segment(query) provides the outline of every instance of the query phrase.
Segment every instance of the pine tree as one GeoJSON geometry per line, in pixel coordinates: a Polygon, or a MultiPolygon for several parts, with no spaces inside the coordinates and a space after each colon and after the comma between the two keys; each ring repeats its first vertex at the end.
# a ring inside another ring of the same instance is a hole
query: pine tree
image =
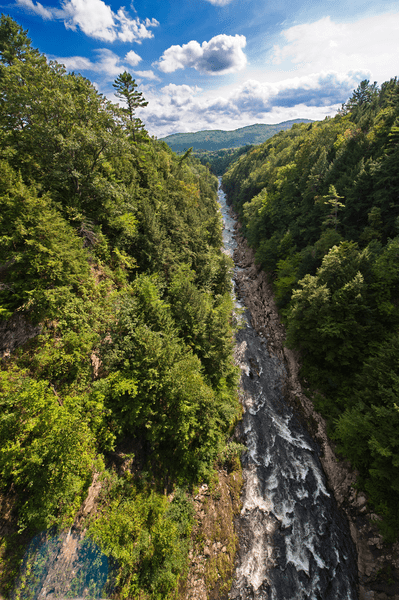
{"type": "Polygon", "coordinates": [[[126,71],[117,77],[113,86],[116,90],[115,94],[117,98],[123,100],[128,106],[120,108],[124,114],[128,116],[133,135],[133,139],[135,140],[135,131],[143,129],[143,124],[139,118],[135,117],[135,110],[139,107],[144,107],[148,105],[148,102],[144,99],[143,94],[137,90],[137,85],[131,74],[126,71]]]}

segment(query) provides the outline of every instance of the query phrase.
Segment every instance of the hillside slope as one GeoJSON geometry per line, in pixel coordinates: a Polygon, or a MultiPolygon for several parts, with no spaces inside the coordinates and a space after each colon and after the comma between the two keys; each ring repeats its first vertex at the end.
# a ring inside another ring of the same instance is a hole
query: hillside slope
{"type": "Polygon", "coordinates": [[[247,145],[256,145],[262,143],[280,131],[284,131],[291,128],[294,123],[309,123],[312,121],[305,119],[295,119],[276,124],[256,124],[231,131],[215,130],[209,130],[192,133],[183,133],[173,134],[161,139],[161,141],[165,141],[174,152],[182,152],[191,147],[195,150],[212,150],[212,151],[230,148],[236,148],[247,145]]]}

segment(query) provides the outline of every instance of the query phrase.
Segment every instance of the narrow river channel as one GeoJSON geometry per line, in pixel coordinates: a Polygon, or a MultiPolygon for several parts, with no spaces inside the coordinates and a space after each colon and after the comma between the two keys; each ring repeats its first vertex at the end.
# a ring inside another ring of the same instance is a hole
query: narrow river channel
{"type": "MultiPolygon", "coordinates": [[[[325,476],[319,459],[320,449],[300,423],[284,399],[283,388],[285,365],[268,350],[267,339],[257,334],[251,325],[251,315],[246,309],[242,317],[242,327],[237,334],[236,359],[242,370],[241,391],[244,412],[242,425],[245,443],[248,449],[243,461],[244,488],[242,509],[238,524],[239,548],[235,576],[229,598],[239,600],[358,600],[356,555],[346,519],[340,514],[332,492],[328,489],[325,476]]],[[[234,231],[235,223],[219,183],[218,196],[224,223],[224,249],[232,257],[236,246],[234,231]]]]}

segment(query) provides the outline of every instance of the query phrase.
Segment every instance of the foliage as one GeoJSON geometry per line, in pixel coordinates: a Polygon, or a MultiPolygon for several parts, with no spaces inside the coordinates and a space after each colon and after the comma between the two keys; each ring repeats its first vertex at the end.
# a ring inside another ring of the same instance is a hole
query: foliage
{"type": "Polygon", "coordinates": [[[89,270],[87,255],[76,233],[51,204],[50,198],[44,196],[38,197],[36,190],[27,188],[6,162],[2,161],[0,165],[1,190],[0,203],[0,225],[2,233],[0,240],[0,262],[7,265],[1,296],[4,309],[11,310],[21,308],[29,308],[39,315],[42,308],[46,301],[46,291],[51,288],[67,285],[77,289],[81,281],[88,277],[89,270]]]}
{"type": "Polygon", "coordinates": [[[385,532],[393,542],[399,519],[398,509],[399,477],[399,442],[398,438],[399,416],[398,396],[399,392],[399,341],[398,336],[391,336],[374,350],[370,357],[365,362],[361,372],[357,375],[352,397],[347,408],[337,421],[336,437],[340,442],[342,451],[350,458],[354,466],[360,471],[363,484],[377,510],[385,517],[385,532]]]}
{"type": "Polygon", "coordinates": [[[399,504],[397,443],[397,379],[399,368],[395,349],[398,337],[398,291],[399,274],[398,231],[399,217],[397,164],[399,147],[399,83],[395,77],[379,88],[365,79],[334,118],[310,124],[297,124],[244,154],[223,174],[223,185],[230,201],[242,219],[244,233],[255,252],[256,259],[268,272],[273,282],[277,301],[287,326],[287,344],[302,351],[304,376],[321,393],[317,396],[317,406],[329,420],[330,428],[344,453],[361,472],[361,482],[377,512],[384,517],[382,528],[387,536],[395,536],[399,522],[397,508],[399,504]]]}
{"type": "Polygon", "coordinates": [[[177,491],[178,486],[190,487],[213,477],[214,463],[240,413],[236,391],[237,371],[232,359],[231,292],[231,261],[221,252],[222,230],[216,195],[217,180],[191,153],[180,159],[165,144],[150,138],[133,112],[146,104],[130,74],[124,72],[116,79],[116,90],[128,105],[122,108],[107,101],[88,80],[50,61],[33,49],[25,31],[9,17],[0,17],[0,317],[11,332],[16,322],[39,324],[40,334],[1,360],[0,472],[2,494],[15,494],[17,526],[33,533],[47,527],[69,525],[80,507],[96,470],[106,481],[112,471],[111,460],[127,443],[130,454],[138,453],[126,475],[114,473],[115,491],[100,500],[98,523],[92,522],[93,536],[114,561],[110,581],[118,581],[120,597],[138,592],[147,599],[172,597],[185,567],[191,523],[190,509],[184,491],[177,491]],[[171,503],[158,491],[166,487],[175,497],[171,503]]]}
{"type": "Polygon", "coordinates": [[[137,131],[143,131],[143,125],[140,119],[135,116],[135,109],[142,107],[146,107],[149,103],[143,98],[143,93],[138,91],[136,82],[128,72],[125,71],[118,76],[113,85],[116,90],[115,92],[115,96],[123,101],[127,105],[121,108],[122,114],[128,117],[127,129],[132,132],[133,141],[136,141],[137,137],[137,131]]]}
{"type": "Polygon", "coordinates": [[[208,167],[212,173],[213,173],[217,176],[221,176],[228,168],[235,161],[243,154],[252,149],[252,144],[248,144],[238,148],[225,149],[212,151],[206,150],[195,150],[194,155],[198,157],[202,164],[208,167]]]}
{"type": "Polygon", "coordinates": [[[26,373],[14,369],[1,373],[1,398],[0,437],[1,443],[0,466],[3,484],[11,481],[21,495],[22,501],[19,512],[19,524],[22,529],[29,525],[38,529],[50,527],[58,522],[61,514],[61,524],[68,524],[81,504],[83,496],[91,480],[92,470],[96,463],[95,459],[93,435],[86,420],[81,418],[82,399],[78,398],[65,397],[61,405],[46,381],[35,381],[28,377],[26,373]]]}
{"type": "Polygon", "coordinates": [[[126,110],[130,120],[132,121],[134,116],[135,110],[138,107],[144,107],[148,105],[144,98],[142,92],[137,91],[137,85],[135,81],[129,73],[126,71],[118,76],[113,85],[116,89],[115,96],[127,103],[126,110]]]}
{"type": "Polygon", "coordinates": [[[145,599],[152,598],[159,600],[174,597],[174,592],[186,567],[190,535],[193,524],[193,508],[183,492],[178,489],[171,503],[163,494],[130,484],[128,493],[122,492],[120,484],[110,491],[110,504],[105,511],[89,528],[90,537],[100,546],[104,554],[119,565],[118,572],[114,584],[120,598],[140,597],[145,599]]]}

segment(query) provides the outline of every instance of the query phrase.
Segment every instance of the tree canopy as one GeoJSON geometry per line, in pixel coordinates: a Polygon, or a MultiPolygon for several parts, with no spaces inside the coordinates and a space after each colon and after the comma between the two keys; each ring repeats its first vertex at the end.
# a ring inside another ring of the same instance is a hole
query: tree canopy
{"type": "MultiPolygon", "coordinates": [[[[236,393],[237,371],[232,358],[231,296],[231,260],[221,252],[221,224],[216,195],[217,181],[192,155],[180,160],[165,144],[150,138],[135,116],[135,108],[147,105],[131,74],[124,72],[116,79],[117,96],[127,101],[122,109],[102,96],[88,80],[47,59],[32,47],[25,31],[7,16],[0,17],[0,316],[4,327],[12,327],[16,317],[39,327],[41,333],[0,361],[0,492],[11,500],[17,529],[31,535],[46,528],[70,526],[96,472],[105,484],[96,519],[87,532],[114,564],[111,578],[120,597],[172,598],[187,564],[193,513],[185,492],[213,477],[215,460],[221,454],[240,411],[236,393]],[[170,503],[164,495],[165,489],[177,499],[170,503]]],[[[10,567],[0,572],[0,594],[7,593],[16,569],[10,566],[20,544],[15,537],[6,537],[0,548],[3,563],[10,567]]]]}

